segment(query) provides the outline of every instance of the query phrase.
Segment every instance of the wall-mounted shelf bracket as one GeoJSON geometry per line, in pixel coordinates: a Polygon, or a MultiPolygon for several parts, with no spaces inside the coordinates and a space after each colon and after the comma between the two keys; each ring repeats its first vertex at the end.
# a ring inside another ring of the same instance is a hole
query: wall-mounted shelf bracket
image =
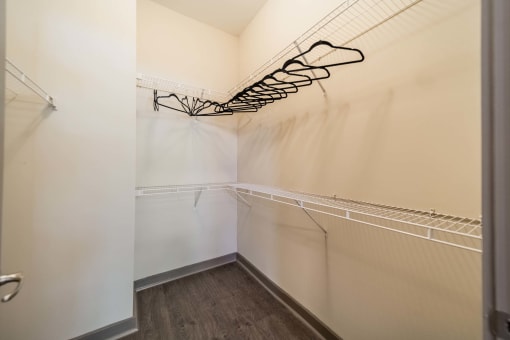
{"type": "Polygon", "coordinates": [[[328,233],[326,229],[308,212],[303,203],[303,201],[301,201],[295,200],[295,201],[298,205],[304,212],[312,221],[314,224],[324,232],[326,239],[328,234],[328,233]]]}
{"type": "Polygon", "coordinates": [[[5,68],[6,72],[13,76],[16,79],[23,84],[32,91],[38,96],[48,103],[48,104],[53,110],[57,110],[56,109],[55,99],[51,96],[44,90],[34,81],[28,76],[19,68],[6,58],[5,61],[5,68]]]}
{"type": "Polygon", "coordinates": [[[285,61],[281,67],[266,75],[261,79],[233,95],[231,99],[225,102],[217,102],[192,96],[182,95],[172,92],[167,95],[158,95],[157,89],[154,89],[154,96],[153,107],[156,112],[161,106],[193,116],[208,116],[231,115],[236,112],[256,112],[261,108],[266,105],[285,98],[290,94],[298,92],[299,88],[309,86],[317,81],[325,96],[326,92],[319,80],[326,79],[331,76],[330,68],[364,61],[364,55],[359,49],[332,45],[329,41],[319,40],[314,43],[304,52],[296,44],[299,54],[285,61]]]}
{"type": "Polygon", "coordinates": [[[250,203],[237,192],[237,190],[232,190],[234,193],[237,199],[238,199],[250,208],[252,207],[250,203]]]}
{"type": "MultiPolygon", "coordinates": [[[[320,80],[317,80],[317,84],[318,84],[324,96],[327,97],[327,93],[325,89],[320,80]]],[[[295,40],[294,44],[299,52],[299,54],[303,54],[303,52],[298,42],[296,41],[295,40]]],[[[306,55],[302,55],[304,56],[302,57],[306,64],[310,64],[306,55]]],[[[312,72],[313,76],[317,78],[317,75],[315,71],[314,70],[310,71],[312,72]]]]}
{"type": "Polygon", "coordinates": [[[203,190],[201,187],[199,190],[194,192],[195,199],[194,200],[194,208],[196,208],[201,196],[203,190]]]}

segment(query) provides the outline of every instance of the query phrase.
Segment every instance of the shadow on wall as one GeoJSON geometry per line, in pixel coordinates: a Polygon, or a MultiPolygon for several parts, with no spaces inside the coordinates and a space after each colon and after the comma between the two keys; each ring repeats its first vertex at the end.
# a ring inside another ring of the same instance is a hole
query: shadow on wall
{"type": "MultiPolygon", "coordinates": [[[[332,100],[329,96],[321,99],[311,93],[303,93],[307,98],[299,98],[299,102],[316,103],[314,108],[309,103],[307,108],[290,108],[287,102],[284,111],[280,113],[278,104],[270,108],[271,112],[265,112],[263,117],[252,116],[252,122],[245,124],[240,130],[239,165],[261,170],[258,174],[252,173],[255,177],[264,178],[264,183],[305,191],[311,187],[316,187],[324,182],[325,178],[334,178],[340,174],[342,160],[354,163],[361,171],[342,173],[350,176],[350,182],[355,184],[359,190],[363,186],[370,186],[371,171],[375,170],[374,163],[381,154],[379,149],[383,147],[394,95],[392,90],[388,89],[384,94],[378,94],[375,102],[363,111],[357,110],[353,112],[351,103],[332,100]],[[356,125],[356,135],[353,139],[353,121],[356,125]],[[292,171],[282,164],[294,166],[292,171]],[[268,182],[267,177],[272,178],[268,182]]],[[[258,182],[261,180],[254,179],[250,182],[258,182]]]]}
{"type": "MultiPolygon", "coordinates": [[[[25,99],[13,95],[6,104],[6,119],[8,123],[16,132],[12,134],[13,138],[8,140],[5,151],[6,159],[6,163],[9,163],[13,158],[17,156],[21,148],[25,146],[27,142],[30,142],[32,135],[36,132],[38,127],[49,117],[54,110],[50,106],[31,99],[25,99]],[[16,130],[19,126],[20,130],[16,130]]],[[[6,129],[6,133],[11,133],[10,129],[6,129]]]]}
{"type": "Polygon", "coordinates": [[[182,113],[163,108],[157,112],[153,111],[152,104],[152,93],[144,89],[138,89],[137,94],[137,186],[171,185],[204,183],[233,182],[237,180],[237,118],[232,116],[192,118],[182,113]]]}
{"type": "Polygon", "coordinates": [[[481,329],[481,254],[456,248],[315,213],[311,213],[314,220],[329,231],[327,237],[302,210],[249,196],[250,209],[244,204],[238,204],[239,227],[238,232],[238,251],[341,336],[346,339],[478,339],[481,329]]]}

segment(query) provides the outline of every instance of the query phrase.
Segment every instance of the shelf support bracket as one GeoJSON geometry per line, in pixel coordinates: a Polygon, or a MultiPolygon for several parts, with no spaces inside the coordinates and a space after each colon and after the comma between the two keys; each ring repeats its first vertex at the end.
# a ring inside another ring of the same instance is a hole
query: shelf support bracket
{"type": "MultiPolygon", "coordinates": [[[[323,93],[324,97],[327,97],[327,93],[325,89],[320,80],[317,79],[316,81],[323,93]]],[[[296,47],[299,53],[300,54],[304,53],[303,52],[300,47],[298,43],[295,40],[294,44],[296,47]]],[[[306,63],[307,64],[309,65],[309,63],[305,55],[302,56],[302,57],[306,63]]],[[[317,78],[317,76],[314,70],[311,70],[312,74],[317,78]]]]}
{"type": "Polygon", "coordinates": [[[326,229],[310,214],[304,206],[302,201],[295,200],[295,201],[298,205],[312,221],[316,226],[322,230],[325,235],[326,239],[328,233],[326,229]]]}
{"type": "Polygon", "coordinates": [[[233,193],[234,192],[236,197],[246,205],[250,208],[252,207],[250,203],[239,194],[236,189],[233,189],[233,193]]]}
{"type": "Polygon", "coordinates": [[[194,192],[195,199],[194,204],[194,208],[196,208],[201,195],[203,189],[201,187],[200,190],[194,192]]]}

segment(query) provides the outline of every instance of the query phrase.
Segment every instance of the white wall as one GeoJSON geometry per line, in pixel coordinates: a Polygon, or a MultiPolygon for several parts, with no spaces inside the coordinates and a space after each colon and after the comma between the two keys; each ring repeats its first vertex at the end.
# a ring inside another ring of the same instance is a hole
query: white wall
{"type": "MultiPolygon", "coordinates": [[[[6,151],[4,203],[5,212],[2,234],[2,271],[7,272],[23,271],[27,280],[22,291],[10,304],[0,304],[0,330],[4,339],[64,339],[74,337],[132,316],[133,308],[135,145],[135,91],[134,80],[136,76],[135,41],[135,1],[73,1],[53,0],[43,1],[7,1],[7,56],[41,84],[56,100],[58,111],[49,110],[27,93],[14,98],[14,93],[7,91],[8,98],[13,99],[6,106],[6,151]]],[[[8,87],[17,91],[23,91],[12,78],[8,78],[8,87]]]]}
{"type": "MultiPolygon", "coordinates": [[[[442,213],[478,218],[481,210],[480,179],[480,10],[478,1],[462,2],[462,8],[439,20],[435,17],[449,7],[443,2],[432,0],[423,3],[405,15],[393,19],[350,45],[363,49],[367,61],[334,69],[331,78],[322,82],[328,94],[325,98],[317,85],[306,88],[284,100],[267,106],[257,114],[245,115],[239,129],[238,177],[240,182],[263,184],[297,190],[428,211],[433,208],[442,213]]],[[[327,242],[314,224],[300,211],[255,201],[249,212],[242,202],[238,204],[238,251],[346,339],[479,339],[481,332],[481,255],[449,247],[318,216],[330,232],[327,242]]],[[[247,29],[246,42],[254,42],[252,48],[262,50],[273,43],[268,31],[287,31],[287,19],[277,16],[275,11],[262,11],[253,23],[266,23],[264,32],[257,27],[247,29]]],[[[259,57],[255,54],[245,54],[240,65],[256,65],[259,57]]],[[[292,13],[295,17],[306,16],[304,9],[292,13]]]]}
{"type": "MultiPolygon", "coordinates": [[[[192,118],[183,113],[173,111],[162,107],[159,112],[153,112],[152,91],[144,89],[137,89],[137,186],[150,186],[237,182],[237,118],[233,116],[192,118]]],[[[237,251],[236,241],[236,229],[237,217],[234,199],[225,193],[208,194],[203,193],[197,209],[193,209],[193,194],[173,194],[158,198],[142,197],[137,199],[136,216],[135,279],[156,274],[237,251]]],[[[137,71],[143,73],[214,91],[225,91],[234,86],[238,76],[238,41],[235,37],[175,12],[153,1],[139,0],[137,4],[137,71]]]]}
{"type": "Polygon", "coordinates": [[[237,252],[236,199],[228,192],[224,190],[218,191],[203,191],[198,198],[198,193],[186,193],[138,197],[136,203],[135,269],[135,279],[139,279],[196,263],[237,252]]]}

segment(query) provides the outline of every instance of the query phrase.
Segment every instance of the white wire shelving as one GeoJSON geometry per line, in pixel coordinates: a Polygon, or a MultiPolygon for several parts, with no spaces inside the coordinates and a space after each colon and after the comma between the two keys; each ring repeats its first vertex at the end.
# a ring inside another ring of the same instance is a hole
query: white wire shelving
{"type": "Polygon", "coordinates": [[[328,228],[315,218],[316,214],[320,214],[385,230],[479,253],[482,253],[482,229],[481,220],[475,219],[438,214],[433,211],[427,212],[345,199],[291,191],[260,185],[241,183],[215,183],[211,184],[195,184],[174,186],[140,187],[136,188],[136,197],[185,193],[195,193],[195,208],[200,198],[200,194],[204,191],[224,190],[232,192],[234,197],[243,203],[251,207],[251,203],[246,198],[253,197],[295,207],[304,210],[310,218],[327,236],[328,228]]]}
{"type": "Polygon", "coordinates": [[[231,190],[232,183],[209,183],[207,184],[199,184],[177,185],[160,186],[142,187],[137,187],[135,193],[136,197],[152,196],[156,196],[172,194],[183,193],[194,193],[194,202],[193,207],[196,208],[198,204],[201,197],[202,192],[206,191],[210,191],[231,190]]]}
{"type": "Polygon", "coordinates": [[[194,192],[222,190],[230,189],[234,183],[227,182],[229,183],[214,183],[198,184],[176,185],[160,186],[156,186],[136,187],[136,197],[162,195],[177,193],[194,192]]]}
{"type": "Polygon", "coordinates": [[[229,95],[226,93],[209,89],[195,87],[190,85],[176,82],[166,79],[141,73],[137,73],[137,87],[167,92],[203,99],[219,102],[224,102],[229,99],[229,95]]]}
{"type": "MultiPolygon", "coordinates": [[[[251,196],[272,201],[281,204],[285,204],[303,209],[307,212],[313,212],[330,216],[345,220],[359,223],[370,226],[459,248],[480,253],[482,252],[482,226],[480,220],[468,218],[437,214],[433,211],[429,212],[419,211],[358,201],[283,190],[265,186],[249,184],[236,184],[231,186],[238,194],[251,196]]],[[[323,231],[327,232],[326,227],[320,226],[323,231]]]]}
{"type": "MultiPolygon", "coordinates": [[[[284,62],[306,50],[314,43],[320,40],[326,40],[336,46],[347,47],[355,47],[360,43],[360,39],[372,31],[380,27],[412,9],[423,7],[421,12],[417,11],[405,19],[405,24],[397,29],[397,35],[409,34],[412,30],[416,31],[435,20],[439,20],[476,1],[472,0],[451,0],[447,1],[435,0],[342,0],[339,5],[318,22],[275,55],[270,58],[227,92],[221,92],[210,89],[200,88],[149,75],[139,74],[137,78],[137,87],[153,89],[214,101],[221,103],[227,101],[239,92],[261,79],[267,74],[282,66],[284,62]]],[[[339,55],[327,47],[314,49],[313,53],[307,54],[305,63],[315,66],[335,62],[339,55]]]]}
{"type": "Polygon", "coordinates": [[[6,57],[5,62],[5,71],[15,78],[21,83],[32,91],[38,96],[48,103],[48,104],[52,109],[56,110],[55,99],[50,95],[40,86],[28,76],[18,67],[8,59],[6,57]]]}
{"type": "MultiPolygon", "coordinates": [[[[332,11],[321,20],[249,75],[233,88],[229,90],[229,94],[233,95],[247,86],[263,77],[268,72],[280,66],[284,61],[297,55],[317,41],[322,40],[326,40],[336,46],[347,47],[355,40],[424,0],[344,0],[332,11]]],[[[330,49],[316,49],[313,56],[309,56],[305,62],[315,66],[326,61],[331,51],[330,49]]]]}

